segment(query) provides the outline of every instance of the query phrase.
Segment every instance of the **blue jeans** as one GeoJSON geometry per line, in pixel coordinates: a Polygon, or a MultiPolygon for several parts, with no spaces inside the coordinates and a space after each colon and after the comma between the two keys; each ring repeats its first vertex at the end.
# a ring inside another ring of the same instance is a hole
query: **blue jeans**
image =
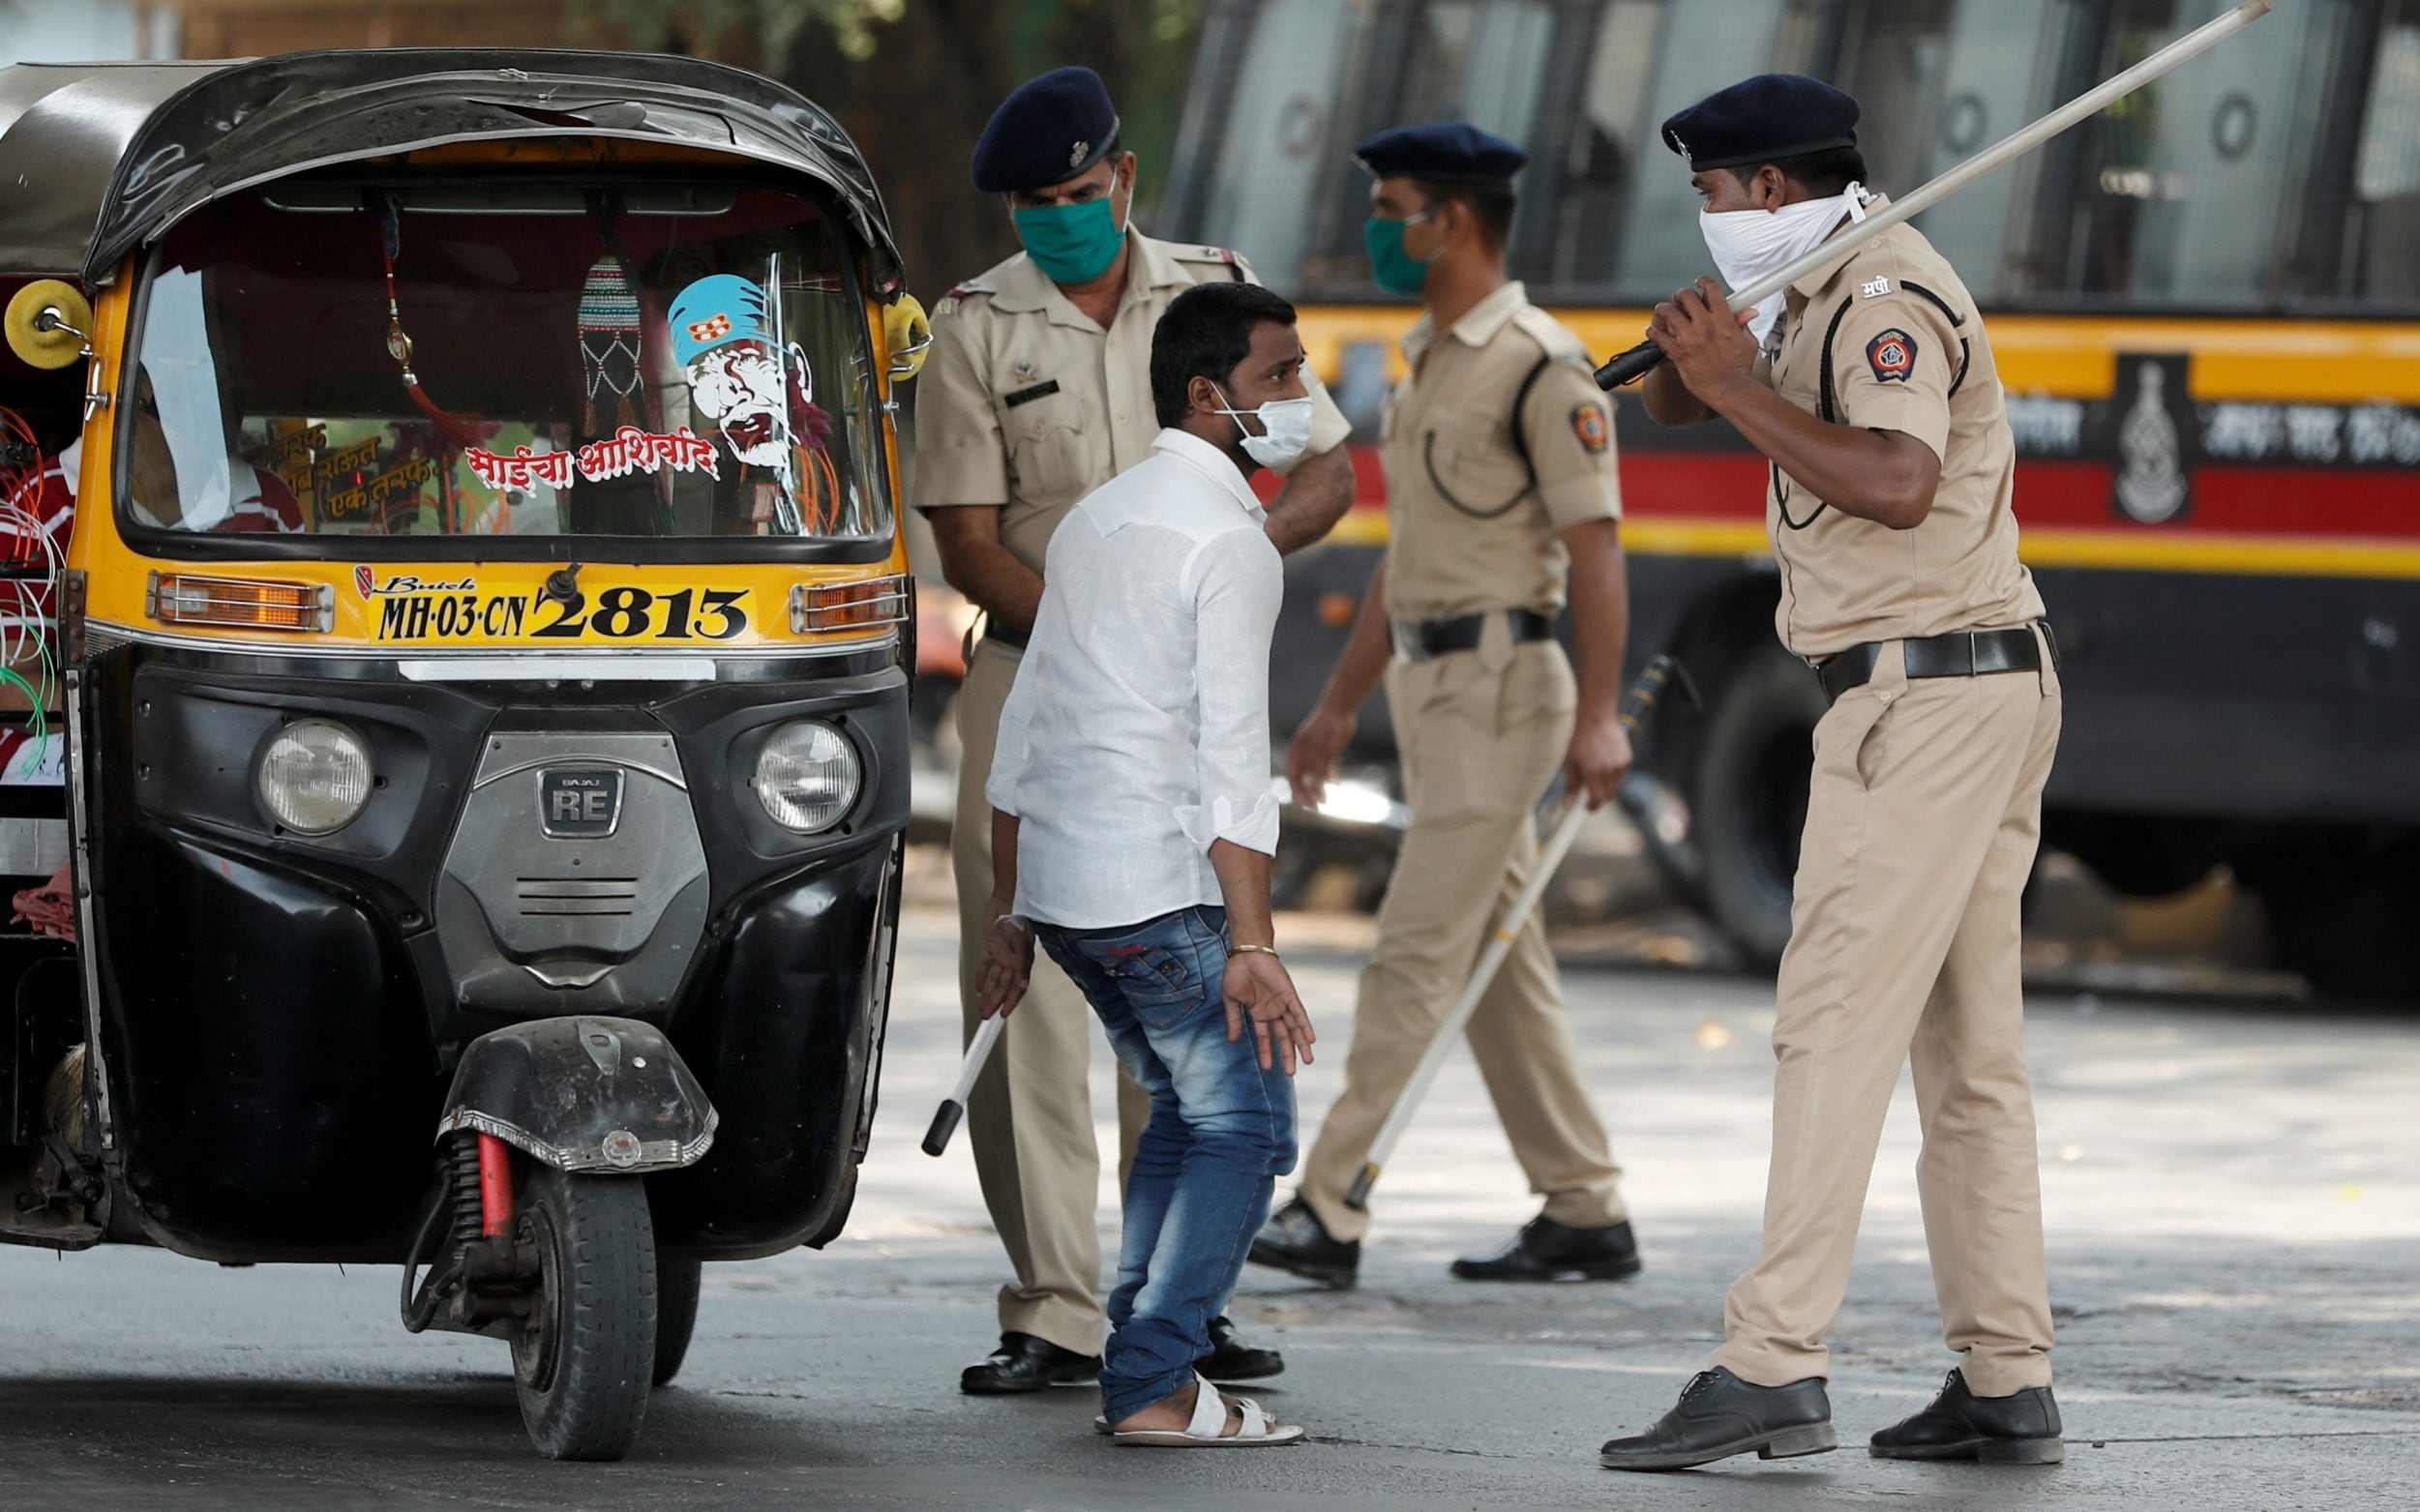
{"type": "Polygon", "coordinates": [[[1228,945],[1224,909],[1198,905],[1130,927],[1078,932],[1037,923],[1036,941],[1083,992],[1101,1019],[1120,1063],[1151,1097],[1151,1115],[1138,1146],[1124,1195],[1120,1274],[1107,1310],[1111,1330],[1100,1379],[1107,1416],[1114,1423],[1178,1392],[1193,1380],[1196,1362],[1210,1351],[1207,1323],[1225,1310],[1253,1238],[1269,1214],[1275,1178],[1293,1170],[1297,1154],[1294,1090],[1281,1065],[1263,1072],[1252,1034],[1228,1042],[1222,987],[1228,945]]]}

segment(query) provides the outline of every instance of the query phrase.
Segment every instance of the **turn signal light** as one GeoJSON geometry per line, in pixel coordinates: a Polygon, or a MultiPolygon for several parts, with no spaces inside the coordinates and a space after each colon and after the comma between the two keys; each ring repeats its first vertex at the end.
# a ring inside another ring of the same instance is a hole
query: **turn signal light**
{"type": "Polygon", "coordinates": [[[333,629],[334,589],[329,585],[155,573],[150,576],[146,606],[151,617],[164,623],[322,633],[333,629]]]}
{"type": "Polygon", "coordinates": [[[791,602],[792,630],[796,634],[865,631],[907,622],[910,612],[910,586],[905,576],[893,575],[869,579],[822,584],[799,584],[793,587],[791,602]]]}

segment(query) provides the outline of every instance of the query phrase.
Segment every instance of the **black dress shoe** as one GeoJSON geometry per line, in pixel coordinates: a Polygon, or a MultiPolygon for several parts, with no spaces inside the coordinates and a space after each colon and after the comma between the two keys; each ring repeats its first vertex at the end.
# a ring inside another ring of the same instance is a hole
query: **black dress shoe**
{"type": "Polygon", "coordinates": [[[1208,1330],[1212,1349],[1197,1363],[1197,1372],[1213,1382],[1222,1383],[1266,1379],[1282,1374],[1285,1363],[1277,1350],[1241,1345],[1235,1338],[1235,1325],[1228,1317],[1220,1316],[1210,1320],[1208,1330]]]}
{"type": "Polygon", "coordinates": [[[1256,1237],[1247,1255],[1250,1261],[1275,1267],[1344,1290],[1355,1284],[1360,1248],[1359,1241],[1338,1241],[1330,1236],[1308,1206],[1297,1198],[1272,1214],[1256,1237]]]}
{"type": "Polygon", "coordinates": [[[2007,1396],[1984,1398],[1971,1394],[1958,1370],[1953,1370],[1933,1402],[1919,1412],[1871,1436],[1870,1451],[1876,1457],[1920,1460],[1972,1460],[1984,1463],[2030,1465],[2061,1463],[2065,1458],[2061,1416],[2049,1387],[2027,1388],[2007,1396]]]}
{"type": "Polygon", "coordinates": [[[1509,1244],[1490,1256],[1457,1259],[1450,1266],[1452,1276],[1465,1280],[1551,1281],[1573,1275],[1585,1280],[1618,1280],[1635,1275],[1642,1269],[1629,1225],[1626,1222],[1601,1227],[1582,1228],[1564,1225],[1541,1215],[1521,1229],[1509,1244]]]}
{"type": "Polygon", "coordinates": [[[1609,1469],[1664,1470],[1691,1468],[1752,1450],[1766,1460],[1827,1452],[1837,1447],[1823,1378],[1810,1378],[1778,1387],[1755,1386],[1719,1368],[1698,1374],[1684,1389],[1676,1406],[1644,1434],[1607,1441],[1600,1450],[1600,1464],[1609,1469]]]}
{"type": "Polygon", "coordinates": [[[999,1349],[985,1360],[966,1368],[960,1379],[963,1393],[982,1395],[1029,1393],[1060,1385],[1088,1385],[1096,1381],[1101,1363],[1099,1356],[1080,1354],[1020,1331],[1003,1332],[999,1349]]]}

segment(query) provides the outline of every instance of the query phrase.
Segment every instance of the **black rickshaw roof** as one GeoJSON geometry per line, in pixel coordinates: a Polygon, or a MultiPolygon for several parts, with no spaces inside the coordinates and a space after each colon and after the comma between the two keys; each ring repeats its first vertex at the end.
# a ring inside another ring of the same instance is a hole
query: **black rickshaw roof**
{"type": "Polygon", "coordinates": [[[886,294],[901,282],[900,263],[881,196],[854,144],[828,113],[787,87],[745,70],[698,59],[640,53],[506,48],[403,48],[301,52],[255,60],[19,65],[0,69],[0,273],[78,276],[90,286],[109,282],[125,255],[213,198],[251,185],[315,167],[462,141],[576,135],[701,147],[801,174],[829,188],[875,256],[875,282],[886,294]]]}

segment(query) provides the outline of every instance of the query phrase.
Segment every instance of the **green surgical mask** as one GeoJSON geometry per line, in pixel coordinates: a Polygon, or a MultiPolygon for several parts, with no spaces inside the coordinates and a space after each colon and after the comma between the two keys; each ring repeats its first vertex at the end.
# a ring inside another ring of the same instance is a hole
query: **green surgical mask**
{"type": "Polygon", "coordinates": [[[1085,202],[1014,209],[1012,219],[1028,254],[1044,275],[1061,285],[1085,284],[1103,276],[1116,261],[1127,232],[1115,219],[1108,194],[1085,202]]]}
{"type": "Polygon", "coordinates": [[[1365,222],[1364,239],[1375,282],[1385,292],[1418,296],[1423,288],[1429,264],[1409,254],[1404,246],[1406,227],[1428,217],[1433,211],[1424,211],[1401,220],[1373,216],[1365,222]]]}

